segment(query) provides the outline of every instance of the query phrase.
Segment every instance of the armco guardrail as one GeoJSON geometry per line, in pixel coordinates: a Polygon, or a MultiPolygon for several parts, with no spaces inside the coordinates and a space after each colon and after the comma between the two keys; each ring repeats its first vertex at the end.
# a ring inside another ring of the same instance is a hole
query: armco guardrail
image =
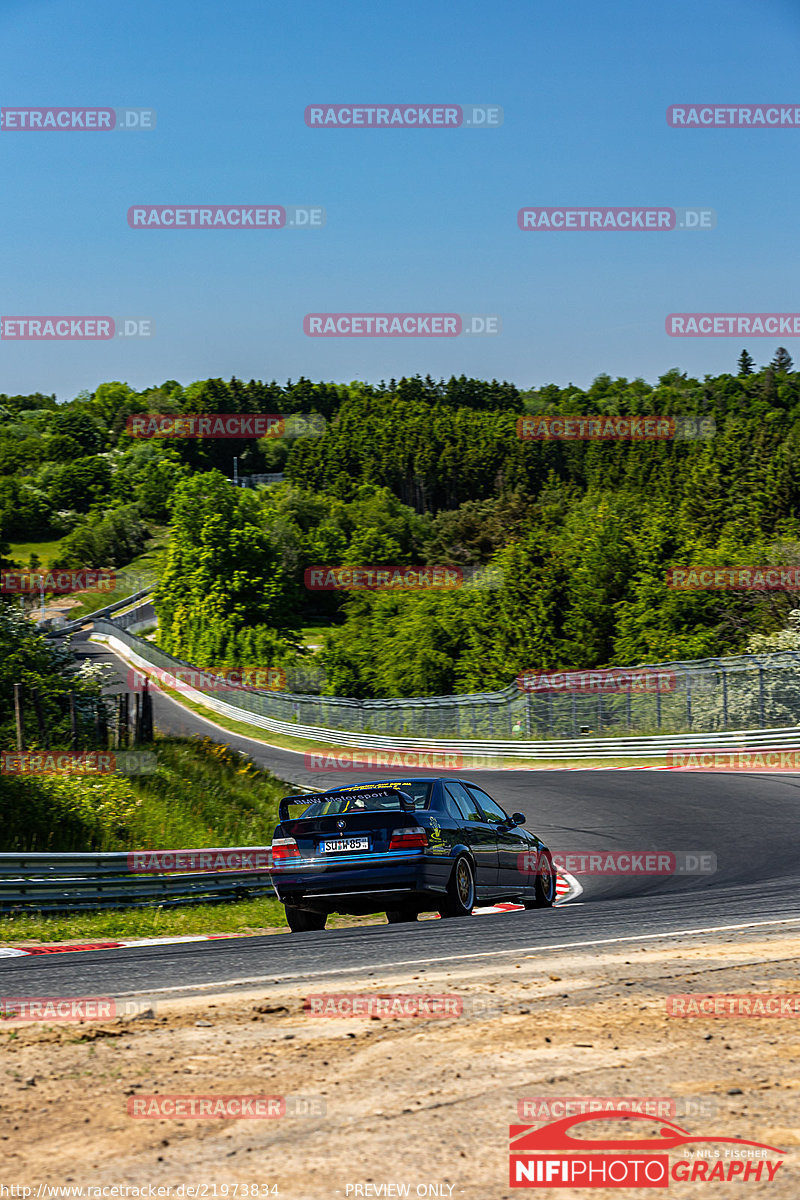
{"type": "MultiPolygon", "coordinates": [[[[535,741],[524,739],[459,739],[392,736],[312,725],[270,717],[255,709],[252,699],[278,700],[288,704],[305,701],[310,697],[254,692],[236,693],[236,703],[220,700],[217,695],[201,692],[181,684],[182,695],[218,714],[240,721],[244,718],[254,726],[272,732],[309,740],[323,746],[355,747],[367,750],[449,754],[482,758],[493,756],[536,759],[603,758],[640,758],[659,757],[676,750],[703,749],[733,750],[762,748],[800,749],[800,726],[793,725],[770,729],[748,729],[735,731],[682,733],[641,737],[572,738],[535,741]]],[[[135,666],[145,671],[154,666],[172,673],[186,666],[152,645],[107,622],[98,622],[98,634],[135,666]]],[[[357,701],[339,701],[356,706],[357,701]]]]}
{"type": "MultiPolygon", "coordinates": [[[[139,872],[132,870],[128,853],[79,853],[15,852],[0,854],[0,911],[7,914],[35,911],[48,912],[177,905],[188,903],[203,903],[275,894],[268,866],[241,870],[139,872]]],[[[237,856],[240,861],[272,862],[270,847],[231,847],[181,851],[159,851],[135,852],[161,856],[187,854],[237,856]]]]}
{"type": "MultiPolygon", "coordinates": [[[[225,698],[234,716],[260,727],[281,731],[273,722],[287,723],[298,736],[302,726],[354,735],[357,745],[373,734],[385,745],[392,738],[478,742],[571,740],[583,746],[588,739],[679,736],[696,733],[715,735],[735,730],[786,729],[800,721],[800,652],[786,652],[721,659],[643,664],[628,669],[632,674],[649,672],[657,681],[656,690],[594,691],[580,683],[604,672],[578,672],[554,677],[560,681],[554,688],[529,691],[514,684],[496,692],[419,698],[356,699],[294,692],[272,692],[244,689],[225,698]],[[569,691],[571,676],[580,681],[573,692],[569,691]]],[[[139,655],[140,665],[173,675],[197,669],[136,636],[112,619],[97,619],[95,630],[122,643],[126,656],[139,655]]],[[[125,615],[124,626],[137,626],[137,610],[125,615]]]]}
{"type": "Polygon", "coordinates": [[[47,637],[62,636],[76,631],[89,623],[106,617],[149,594],[154,590],[151,586],[139,590],[126,597],[122,598],[103,608],[74,621],[67,622],[58,629],[47,630],[47,637]]]}

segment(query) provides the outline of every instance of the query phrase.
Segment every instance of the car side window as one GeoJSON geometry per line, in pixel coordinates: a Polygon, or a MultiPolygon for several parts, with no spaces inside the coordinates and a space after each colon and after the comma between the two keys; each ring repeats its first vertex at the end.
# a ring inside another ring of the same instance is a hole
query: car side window
{"type": "Polygon", "coordinates": [[[447,781],[444,785],[445,789],[454,802],[461,813],[462,819],[483,822],[484,818],[479,806],[463,785],[456,781],[447,781]]]}
{"type": "Polygon", "coordinates": [[[454,797],[447,792],[446,788],[442,787],[439,807],[441,811],[449,817],[459,822],[465,819],[463,814],[454,797]]]}
{"type": "Polygon", "coordinates": [[[473,785],[467,785],[467,789],[480,806],[484,811],[491,822],[501,822],[506,823],[509,821],[509,817],[497,802],[481,789],[473,785]]]}

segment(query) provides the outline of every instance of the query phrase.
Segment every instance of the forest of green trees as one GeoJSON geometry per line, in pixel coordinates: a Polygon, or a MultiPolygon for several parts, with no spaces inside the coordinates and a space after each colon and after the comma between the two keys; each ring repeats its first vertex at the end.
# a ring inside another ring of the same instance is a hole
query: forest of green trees
{"type": "Polygon", "coordinates": [[[740,653],[751,636],[780,628],[799,598],[783,593],[674,591],[665,582],[669,566],[800,563],[800,377],[783,349],[761,369],[744,350],[733,373],[694,379],[674,368],[653,384],[600,375],[588,389],[550,385],[526,392],[496,380],[409,378],[378,385],[205,380],[183,387],[174,381],[137,393],[123,383],[107,383],[62,405],[48,395],[0,396],[0,559],[15,561],[9,544],[61,537],[58,561],[63,566],[122,567],[142,551],[154,526],[169,526],[169,546],[156,598],[160,645],[177,656],[209,668],[314,665],[327,693],[360,697],[440,694],[501,688],[524,669],[568,669],[740,653]],[[316,413],[325,419],[322,435],[287,439],[135,439],[125,431],[127,417],[139,413],[316,413]],[[713,436],[656,441],[525,441],[516,426],[523,414],[593,414],[703,418],[713,436]],[[313,565],[439,564],[490,568],[484,581],[442,592],[311,592],[304,587],[304,571],[313,565]],[[284,472],[284,483],[237,489],[232,486],[234,456],[240,473],[284,472]],[[318,653],[303,648],[302,628],[328,626],[318,653]]]}

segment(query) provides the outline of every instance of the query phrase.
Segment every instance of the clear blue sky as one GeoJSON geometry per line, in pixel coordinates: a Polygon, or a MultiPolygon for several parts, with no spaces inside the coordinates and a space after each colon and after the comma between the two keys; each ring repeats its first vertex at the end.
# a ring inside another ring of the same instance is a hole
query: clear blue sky
{"type": "MultiPolygon", "coordinates": [[[[652,380],[673,365],[700,375],[734,368],[739,339],[668,339],[663,320],[669,311],[798,311],[800,130],[671,130],[664,110],[678,101],[799,103],[800,2],[796,0],[674,0],[666,5],[588,0],[424,0],[314,0],[288,5],[252,0],[139,0],[135,3],[1,1],[0,10],[0,97],[3,106],[123,105],[156,109],[158,127],[149,133],[0,133],[2,314],[99,314],[152,317],[156,336],[108,344],[0,342],[0,392],[54,391],[61,400],[110,378],[139,388],[171,377],[185,382],[209,376],[376,380],[415,373],[506,378],[524,387],[552,382],[585,385],[601,371],[652,380]],[[522,233],[515,220],[522,205],[706,205],[718,211],[718,227],[707,233],[522,233]],[[502,105],[505,122],[498,130],[312,130],[303,124],[304,107],[315,102],[476,102],[502,105]],[[129,204],[319,204],[327,210],[327,226],[320,231],[132,231],[125,221],[129,204]],[[310,339],[302,331],[303,315],[313,311],[500,313],[501,336],[456,339],[310,339]]],[[[784,337],[746,342],[759,363],[770,359],[780,340],[800,359],[800,347],[784,337]]]]}

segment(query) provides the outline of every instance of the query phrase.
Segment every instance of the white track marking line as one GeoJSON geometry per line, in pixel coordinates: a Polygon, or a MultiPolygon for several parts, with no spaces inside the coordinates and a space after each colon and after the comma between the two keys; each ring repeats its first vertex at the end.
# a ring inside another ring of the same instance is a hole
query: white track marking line
{"type": "MultiPolygon", "coordinates": [[[[768,926],[800,924],[800,917],[668,931],[663,933],[634,935],[584,941],[515,947],[507,950],[473,952],[468,954],[450,955],[425,960],[420,958],[382,963],[374,962],[343,968],[336,968],[295,974],[277,975],[273,972],[263,975],[216,981],[200,984],[147,989],[147,994],[206,991],[216,987],[230,987],[286,980],[312,979],[327,976],[354,974],[368,969],[372,971],[408,966],[419,967],[421,961],[434,966],[441,962],[494,958],[503,955],[521,955],[533,952],[545,952],[631,942],[644,942],[669,938],[731,931],[768,926]]],[[[120,997],[135,996],[142,993],[117,991],[116,995],[120,997]]]]}

